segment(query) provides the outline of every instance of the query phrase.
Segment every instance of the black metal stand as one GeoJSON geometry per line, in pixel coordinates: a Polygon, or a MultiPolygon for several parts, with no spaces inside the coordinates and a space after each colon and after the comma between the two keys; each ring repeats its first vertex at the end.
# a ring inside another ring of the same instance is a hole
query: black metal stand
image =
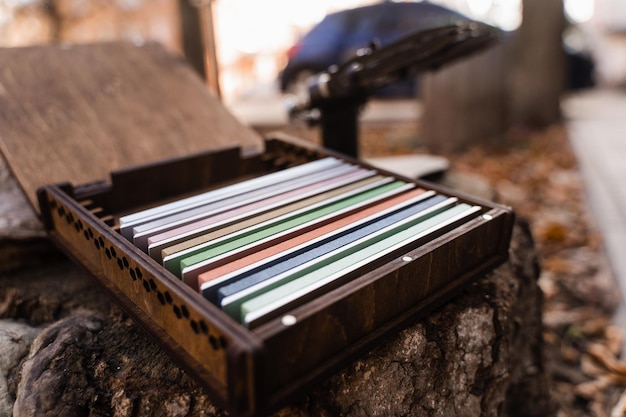
{"type": "Polygon", "coordinates": [[[319,107],[320,115],[320,123],[323,146],[327,148],[358,159],[359,139],[359,114],[361,106],[364,104],[365,100],[334,100],[324,105],[319,107]]]}
{"type": "Polygon", "coordinates": [[[411,73],[438,68],[445,64],[483,49],[497,41],[500,32],[491,26],[476,22],[469,21],[460,23],[417,32],[384,47],[377,46],[373,42],[369,47],[359,51],[354,57],[338,66],[333,66],[326,72],[319,73],[309,85],[309,94],[308,101],[295,106],[290,112],[292,116],[301,113],[312,115],[311,110],[315,109],[319,110],[319,119],[324,147],[358,158],[358,119],[360,109],[377,90],[393,81],[405,79],[411,73]]]}

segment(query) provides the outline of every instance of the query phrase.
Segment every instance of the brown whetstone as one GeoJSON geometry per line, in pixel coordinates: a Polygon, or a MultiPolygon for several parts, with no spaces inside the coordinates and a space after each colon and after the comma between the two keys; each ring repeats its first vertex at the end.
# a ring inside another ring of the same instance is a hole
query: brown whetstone
{"type": "Polygon", "coordinates": [[[82,46],[41,46],[25,48],[0,48],[0,149],[31,203],[37,210],[36,189],[45,184],[69,181],[78,184],[108,179],[110,172],[119,169],[231,146],[249,148],[262,146],[261,138],[230,115],[216,98],[210,95],[202,81],[181,58],[168,53],[158,44],[151,43],[140,46],[116,42],[82,46]]]}

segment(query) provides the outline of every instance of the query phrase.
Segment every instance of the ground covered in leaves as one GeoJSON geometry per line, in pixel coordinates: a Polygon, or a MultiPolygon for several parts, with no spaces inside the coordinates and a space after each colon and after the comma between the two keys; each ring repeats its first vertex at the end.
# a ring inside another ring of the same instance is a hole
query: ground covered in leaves
{"type": "Polygon", "coordinates": [[[481,174],[492,184],[500,201],[513,207],[518,215],[528,220],[535,238],[542,269],[539,284],[544,294],[544,333],[546,366],[552,381],[553,399],[559,404],[561,416],[625,416],[619,401],[626,370],[626,364],[617,361],[622,349],[622,331],[611,324],[611,317],[621,301],[602,246],[602,242],[587,206],[583,182],[564,128],[557,126],[541,132],[515,132],[508,135],[508,145],[497,149],[475,148],[461,154],[450,156],[454,169],[481,174]]]}
{"type": "MultiPolygon", "coordinates": [[[[544,295],[544,323],[545,365],[551,381],[552,398],[558,410],[558,417],[576,416],[614,417],[626,416],[626,362],[619,360],[623,347],[623,331],[612,323],[612,316],[622,301],[602,246],[602,240],[589,212],[582,178],[564,126],[555,126],[540,132],[510,131],[499,145],[476,146],[454,154],[442,155],[449,159],[452,172],[476,175],[489,184],[497,201],[513,207],[517,215],[528,221],[536,242],[542,271],[539,283],[544,295]]],[[[361,157],[429,153],[420,143],[418,126],[410,124],[396,124],[392,126],[375,125],[361,126],[360,139],[361,157]]],[[[319,133],[315,130],[295,126],[288,129],[288,133],[319,143],[319,133]]]]}

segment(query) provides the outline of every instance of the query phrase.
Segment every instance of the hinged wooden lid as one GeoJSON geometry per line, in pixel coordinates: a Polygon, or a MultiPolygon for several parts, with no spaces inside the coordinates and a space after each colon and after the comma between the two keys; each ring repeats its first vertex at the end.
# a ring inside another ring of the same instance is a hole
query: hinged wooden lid
{"type": "Polygon", "coordinates": [[[77,46],[41,46],[0,50],[0,149],[31,203],[37,212],[36,191],[42,185],[67,181],[77,184],[108,179],[111,171],[203,151],[231,146],[246,148],[262,148],[262,139],[253,130],[242,125],[207,90],[203,82],[183,60],[166,52],[162,47],[154,43],[137,46],[133,44],[117,42],[77,46]]]}

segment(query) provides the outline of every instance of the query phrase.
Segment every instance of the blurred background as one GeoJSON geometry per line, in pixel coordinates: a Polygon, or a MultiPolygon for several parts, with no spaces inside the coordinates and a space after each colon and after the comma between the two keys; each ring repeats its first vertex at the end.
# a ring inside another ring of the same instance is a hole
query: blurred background
{"type": "MultiPolygon", "coordinates": [[[[297,1],[279,0],[5,0],[0,0],[0,48],[56,42],[81,43],[124,39],[139,43],[154,41],[162,43],[169,50],[187,58],[232,112],[244,122],[261,129],[291,125],[285,104],[285,93],[301,93],[306,77],[348,57],[374,38],[387,43],[406,33],[446,22],[445,16],[433,17],[423,11],[431,2],[409,1],[337,0],[297,1]],[[385,13],[372,9],[355,18],[331,19],[334,12],[376,4],[385,3],[385,13]],[[407,7],[395,13],[386,10],[401,4],[407,7]],[[415,11],[407,14],[409,4],[415,11]]],[[[504,133],[514,126],[546,127],[562,119],[561,98],[563,94],[593,87],[618,89],[626,84],[626,3],[620,0],[437,0],[432,3],[451,15],[459,14],[497,27],[503,33],[500,45],[458,67],[411,77],[404,86],[390,87],[374,101],[365,108],[364,118],[418,119],[424,122],[416,136],[432,151],[446,151],[462,149],[475,142],[500,141],[504,133]],[[403,99],[402,104],[388,99],[403,99]],[[482,105],[474,106],[478,97],[482,105]]],[[[316,135],[306,130],[304,135],[316,135]]]]}
{"type": "MultiPolygon", "coordinates": [[[[446,170],[442,183],[513,207],[535,236],[540,267],[538,283],[544,295],[543,315],[546,367],[551,379],[552,397],[562,411],[559,416],[626,416],[626,362],[617,360],[622,354],[626,316],[621,294],[626,291],[626,182],[626,141],[626,0],[442,0],[434,2],[402,2],[418,8],[446,7],[448,17],[462,15],[500,28],[502,38],[496,46],[438,70],[407,78],[411,89],[399,88],[371,98],[360,115],[359,148],[362,158],[396,158],[385,168],[418,177],[411,169],[433,163],[433,170],[446,170]],[[604,345],[607,361],[618,364],[603,372],[589,368],[588,345],[604,345]]],[[[299,86],[280,81],[289,60],[306,50],[318,51],[307,39],[322,39],[317,43],[327,47],[336,40],[379,38],[389,43],[386,33],[402,26],[403,12],[392,23],[376,28],[378,18],[394,16],[390,13],[366,13],[356,31],[328,38],[339,26],[327,20],[316,29],[328,14],[382,2],[355,0],[0,0],[0,48],[50,43],[83,43],[124,39],[140,44],[155,40],[174,53],[186,57],[236,117],[263,133],[278,129],[320,143],[319,129],[289,119],[285,104],[289,93],[298,93],[299,86]]],[[[317,57],[293,72],[292,81],[328,66],[327,58],[317,57]]],[[[409,29],[447,20],[442,16],[417,20],[409,29]]],[[[338,61],[354,52],[354,44],[333,52],[338,61]]]]}
{"type": "MultiPolygon", "coordinates": [[[[277,76],[286,63],[288,53],[301,37],[328,13],[373,3],[373,0],[328,0],[306,1],[274,0],[261,1],[249,0],[192,1],[192,6],[212,8],[221,90],[225,101],[231,101],[261,86],[268,87],[276,82],[277,76]]],[[[139,42],[156,40],[176,52],[182,52],[181,0],[0,0],[0,46],[19,46],[57,41],[64,42],[85,42],[124,38],[139,42]]],[[[626,81],[626,3],[620,0],[563,0],[564,14],[569,24],[564,33],[564,41],[569,49],[588,56],[595,63],[594,72],[595,81],[602,85],[621,85],[626,81]]],[[[506,31],[517,31],[522,21],[522,0],[440,0],[435,2],[474,18],[494,25],[506,31]]]]}

